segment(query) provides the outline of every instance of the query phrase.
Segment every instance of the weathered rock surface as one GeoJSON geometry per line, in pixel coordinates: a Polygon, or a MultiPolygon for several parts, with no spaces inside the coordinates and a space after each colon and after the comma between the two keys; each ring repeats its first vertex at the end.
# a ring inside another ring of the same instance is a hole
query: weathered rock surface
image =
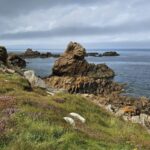
{"type": "Polygon", "coordinates": [[[119,54],[118,53],[114,51],[109,51],[111,52],[105,52],[104,51],[103,56],[119,56],[119,54]]]}
{"type": "Polygon", "coordinates": [[[73,93],[81,93],[100,94],[108,94],[115,91],[120,91],[123,87],[118,84],[113,82],[111,79],[115,75],[114,71],[104,64],[99,64],[97,65],[88,63],[85,59],[86,54],[86,50],[78,43],[74,42],[70,42],[66,50],[63,55],[61,55],[55,63],[53,68],[53,72],[51,77],[46,79],[47,85],[48,83],[51,87],[58,88],[62,88],[67,90],[68,92],[73,93]]]}
{"type": "Polygon", "coordinates": [[[0,62],[5,63],[6,65],[8,55],[7,52],[6,48],[2,46],[0,46],[0,62]]]}
{"type": "Polygon", "coordinates": [[[106,95],[104,96],[106,97],[99,97],[101,96],[96,97],[96,96],[92,98],[94,99],[99,103],[104,106],[110,105],[111,103],[111,107],[115,113],[117,113],[121,115],[122,113],[122,115],[126,114],[131,115],[138,115],[142,113],[144,113],[150,115],[150,100],[145,97],[137,98],[127,96],[123,96],[116,93],[112,93],[114,94],[106,95]]]}
{"type": "Polygon", "coordinates": [[[40,78],[36,76],[34,71],[30,70],[24,72],[24,76],[30,83],[32,87],[36,87],[47,88],[47,87],[44,81],[40,78]]]}
{"type": "Polygon", "coordinates": [[[84,49],[80,44],[76,43],[70,42],[64,54],[60,56],[58,60],[55,63],[53,69],[53,74],[51,75],[62,76],[78,76],[78,75],[82,76],[86,76],[96,78],[110,78],[114,76],[115,75],[113,70],[108,67],[107,65],[103,64],[96,65],[94,64],[90,64],[84,59],[86,55],[85,47],[84,49]]]}
{"type": "Polygon", "coordinates": [[[53,76],[47,79],[46,80],[47,84],[55,88],[65,89],[70,93],[81,93],[98,94],[109,94],[114,91],[121,91],[122,87],[116,83],[112,82],[111,80],[105,79],[97,79],[91,78],[87,76],[77,76],[79,77],[65,76],[60,77],[58,76],[53,76]]]}
{"type": "Polygon", "coordinates": [[[8,57],[8,61],[11,65],[16,66],[22,68],[26,67],[26,61],[17,55],[12,55],[8,57]]]}

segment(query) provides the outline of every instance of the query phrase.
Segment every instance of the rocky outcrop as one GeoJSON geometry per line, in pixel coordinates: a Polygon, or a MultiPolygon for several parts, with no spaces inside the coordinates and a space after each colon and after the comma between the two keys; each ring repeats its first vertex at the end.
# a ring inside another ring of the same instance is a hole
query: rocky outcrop
{"type": "Polygon", "coordinates": [[[120,116],[121,115],[127,115],[125,114],[131,115],[133,116],[138,115],[142,113],[149,115],[150,115],[150,101],[149,99],[145,97],[137,98],[126,96],[121,95],[114,93],[113,94],[107,95],[103,96],[105,97],[97,96],[92,96],[92,99],[95,99],[95,101],[97,104],[101,104],[102,106],[106,106],[111,105],[111,107],[112,111],[116,113],[116,115],[120,116]]]}
{"type": "Polygon", "coordinates": [[[30,48],[28,48],[24,53],[18,54],[16,54],[22,58],[45,58],[54,57],[58,57],[61,55],[59,54],[53,54],[50,52],[44,52],[46,53],[42,52],[42,53],[38,51],[35,51],[30,48]]]}
{"type": "Polygon", "coordinates": [[[114,51],[109,51],[111,52],[105,52],[101,55],[104,56],[119,56],[119,54],[118,53],[114,51]]]}
{"type": "Polygon", "coordinates": [[[64,54],[60,56],[58,60],[55,63],[53,69],[53,74],[51,75],[62,76],[86,76],[94,78],[110,78],[114,76],[115,75],[113,70],[108,67],[107,65],[103,64],[96,65],[94,64],[89,64],[85,59],[86,53],[85,48],[83,48],[80,44],[76,43],[70,42],[64,54]]]}
{"type": "Polygon", "coordinates": [[[78,43],[74,42],[70,42],[66,50],[63,55],[61,55],[55,63],[53,69],[52,75],[51,77],[46,79],[47,84],[53,87],[58,88],[66,89],[68,92],[73,93],[83,93],[104,94],[108,94],[114,91],[121,91],[122,87],[118,84],[113,82],[111,79],[115,75],[114,71],[104,64],[99,64],[97,65],[88,63],[85,58],[86,54],[86,50],[78,43]]]}
{"type": "Polygon", "coordinates": [[[4,63],[5,65],[7,62],[7,58],[8,56],[6,48],[2,46],[0,46],[0,62],[4,63]]]}
{"type": "Polygon", "coordinates": [[[26,67],[26,61],[17,55],[12,55],[8,57],[8,62],[12,65],[16,67],[16,66],[22,68],[26,67]]]}
{"type": "Polygon", "coordinates": [[[40,56],[40,52],[36,51],[33,51],[33,50],[29,48],[25,51],[24,56],[25,57],[31,58],[35,57],[39,57],[40,56]]]}
{"type": "Polygon", "coordinates": [[[148,98],[144,97],[138,98],[126,96],[123,96],[116,93],[113,93],[113,94],[102,96],[98,95],[98,96],[91,94],[83,94],[81,95],[95,104],[105,109],[111,113],[118,117],[122,117],[125,121],[129,121],[133,123],[137,123],[140,124],[145,127],[148,131],[150,134],[150,101],[148,98]]]}
{"type": "Polygon", "coordinates": [[[63,77],[57,76],[53,76],[47,79],[46,78],[46,83],[47,81],[48,85],[54,87],[58,89],[65,89],[70,93],[85,93],[100,94],[107,94],[105,95],[109,94],[114,91],[121,91],[122,87],[122,86],[107,79],[96,79],[86,76],[80,76],[76,77],[70,76],[61,76],[63,77]]]}

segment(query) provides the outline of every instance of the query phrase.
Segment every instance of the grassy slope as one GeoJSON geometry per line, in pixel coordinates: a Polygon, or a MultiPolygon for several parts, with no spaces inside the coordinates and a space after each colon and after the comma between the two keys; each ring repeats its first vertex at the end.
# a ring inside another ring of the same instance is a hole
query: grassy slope
{"type": "Polygon", "coordinates": [[[44,90],[40,89],[35,89],[31,92],[27,91],[28,87],[27,81],[23,79],[16,74],[12,75],[0,73],[0,97],[7,95],[14,96],[14,99],[11,99],[3,101],[0,98],[0,120],[4,119],[7,120],[6,123],[5,130],[0,132],[0,150],[26,150],[30,149],[35,150],[85,150],[126,150],[130,150],[138,148],[146,150],[150,149],[150,137],[144,129],[138,125],[124,122],[124,121],[111,115],[90,102],[79,96],[75,95],[63,94],[59,94],[55,96],[48,96],[44,90]],[[76,112],[80,114],[86,118],[87,122],[84,124],[77,123],[76,129],[74,129],[63,120],[63,117],[68,115],[71,112],[76,112]],[[15,108],[17,111],[10,116],[3,111],[9,108],[15,108]]]}

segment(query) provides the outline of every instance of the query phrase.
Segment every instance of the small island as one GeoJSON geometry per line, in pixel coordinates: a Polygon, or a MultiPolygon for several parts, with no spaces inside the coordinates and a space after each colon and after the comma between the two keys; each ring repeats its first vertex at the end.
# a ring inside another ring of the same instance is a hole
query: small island
{"type": "Polygon", "coordinates": [[[108,51],[110,52],[105,52],[101,55],[104,56],[119,56],[121,54],[119,54],[115,51],[108,51]]]}

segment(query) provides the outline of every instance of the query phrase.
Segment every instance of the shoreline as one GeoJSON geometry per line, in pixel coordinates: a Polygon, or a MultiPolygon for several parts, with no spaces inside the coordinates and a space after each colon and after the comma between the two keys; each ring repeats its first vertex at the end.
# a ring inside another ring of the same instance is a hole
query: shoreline
{"type": "MultiPolygon", "coordinates": [[[[43,142],[47,142],[48,137],[48,142],[55,141],[59,141],[63,139],[68,143],[68,138],[63,138],[67,136],[70,140],[70,135],[73,135],[73,139],[77,141],[77,143],[85,141],[86,145],[88,140],[93,143],[97,142],[99,146],[103,141],[108,149],[116,149],[116,147],[124,149],[126,145],[129,149],[138,148],[149,149],[150,145],[149,142],[150,136],[150,117],[149,113],[150,105],[150,101],[145,98],[138,99],[129,97],[121,96],[120,93],[122,88],[119,84],[109,80],[115,75],[113,70],[106,65],[102,64],[98,65],[88,63],[84,58],[85,52],[82,46],[72,42],[68,47],[65,52],[54,64],[53,69],[52,76],[44,80],[37,76],[33,70],[26,70],[15,65],[3,59],[5,63],[0,64],[0,109],[1,113],[0,120],[0,130],[2,139],[1,143],[6,145],[0,147],[12,148],[12,145],[21,147],[25,137],[30,135],[35,138],[31,141],[36,141],[36,145],[42,142],[37,142],[36,137],[42,139],[43,142]],[[74,70],[74,65],[81,66],[74,70]],[[8,141],[4,139],[10,139],[8,137],[13,137],[8,141]],[[17,144],[13,141],[20,141],[17,144]],[[131,144],[127,144],[128,140],[131,144]],[[74,48],[72,50],[72,44],[74,48]],[[115,147],[113,145],[115,141],[115,147]],[[121,138],[121,144],[120,141],[120,136],[121,138]]],[[[65,145],[62,142],[58,144],[65,145]]],[[[72,146],[72,138],[70,143],[72,146]]],[[[93,144],[91,148],[95,148],[93,144]]]]}

